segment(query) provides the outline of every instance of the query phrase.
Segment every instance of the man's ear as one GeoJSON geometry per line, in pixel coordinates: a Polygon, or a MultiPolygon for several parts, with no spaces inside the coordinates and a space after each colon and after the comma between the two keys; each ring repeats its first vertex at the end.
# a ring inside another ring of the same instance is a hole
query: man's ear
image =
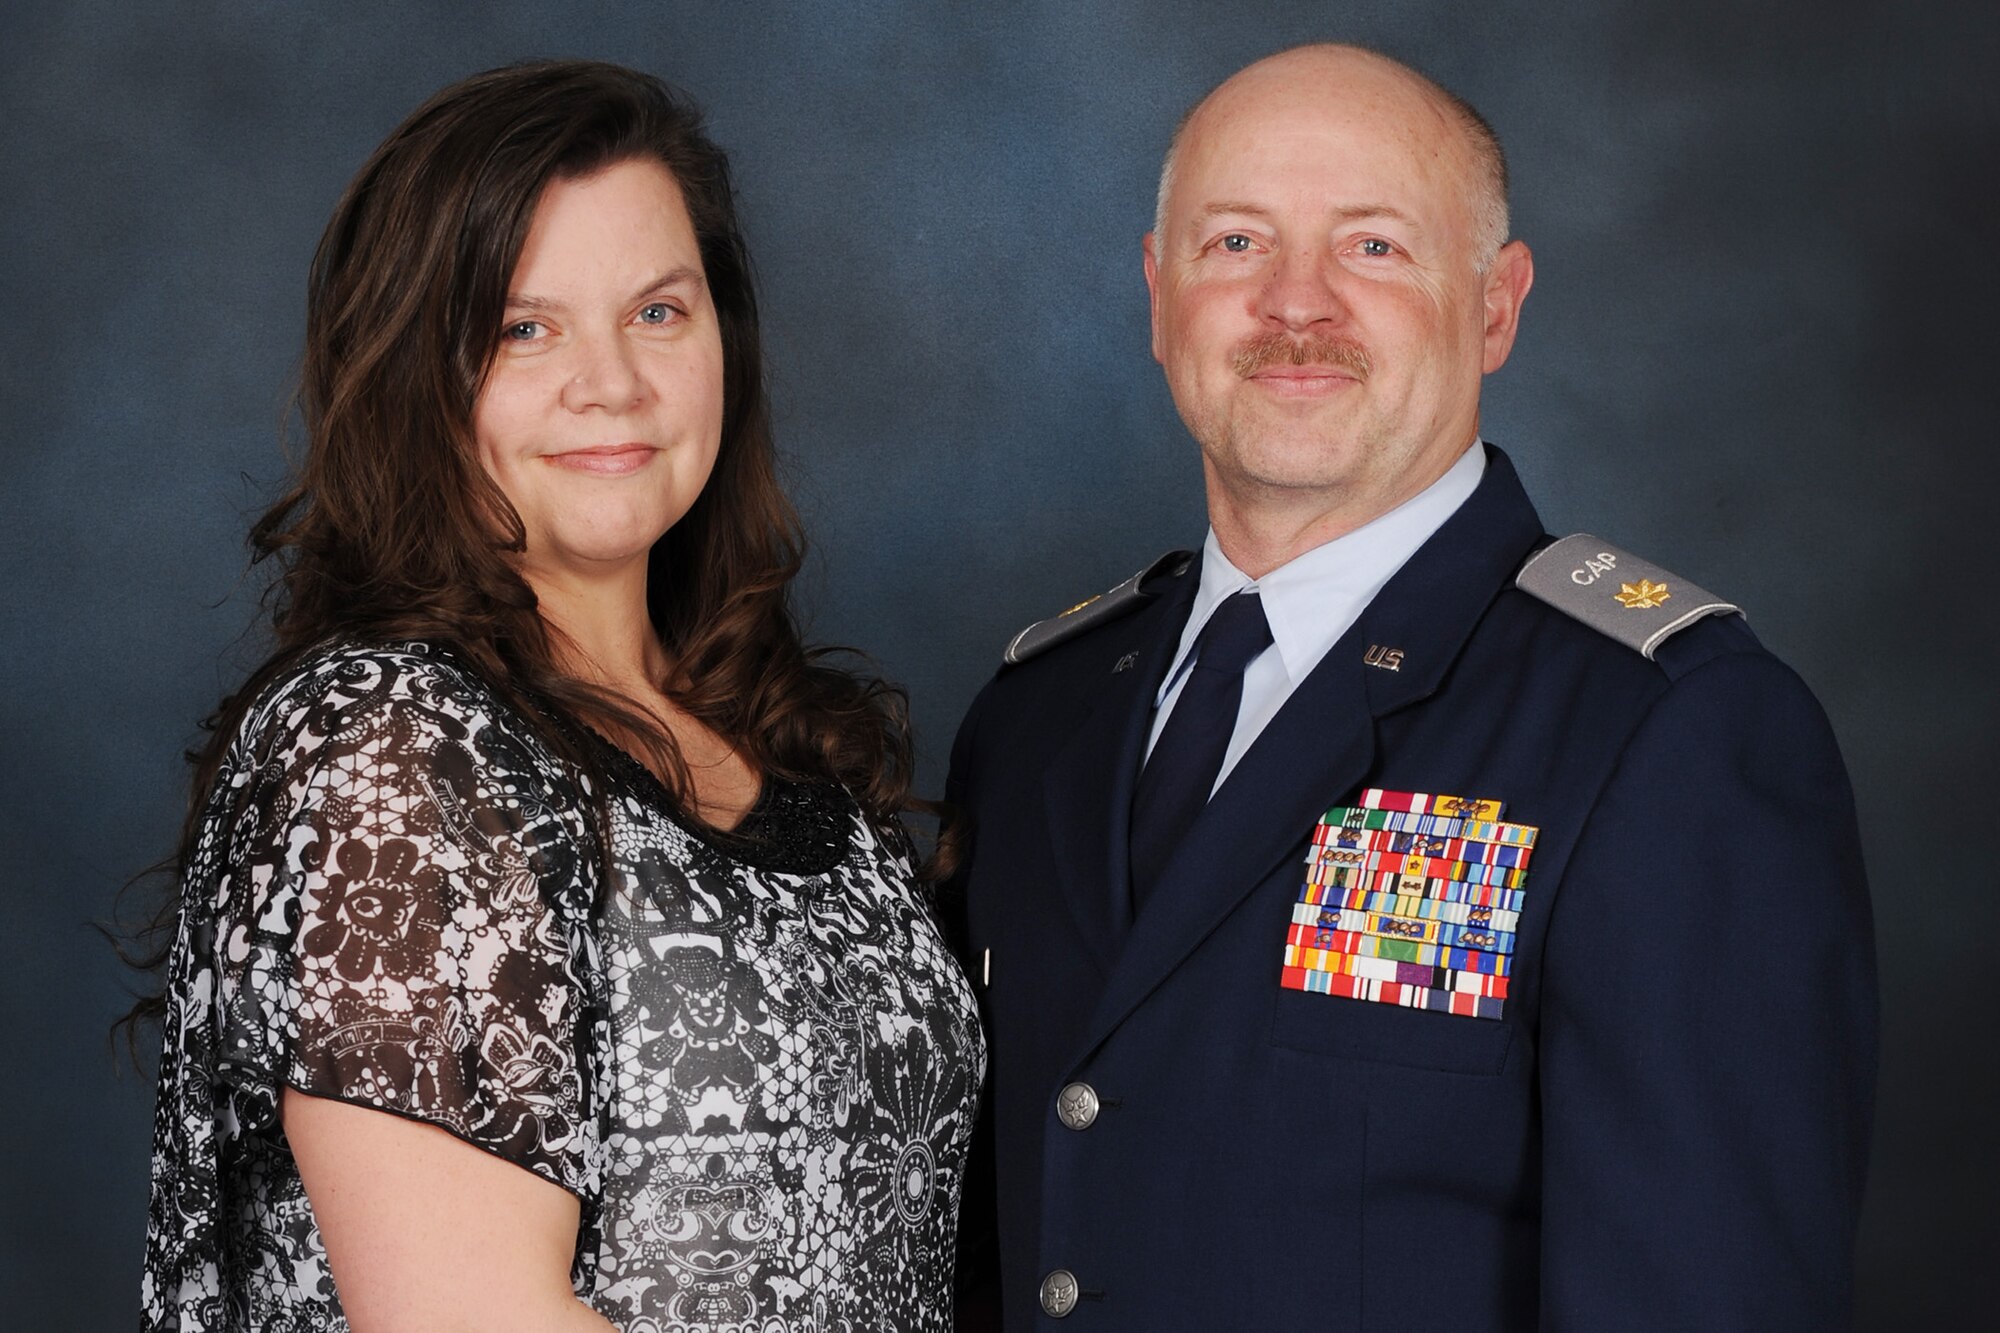
{"type": "Polygon", "coordinates": [[[1483,372],[1489,374],[1499,369],[1508,358],[1516,336],[1521,308],[1533,283],[1533,258],[1525,243],[1515,240],[1503,246],[1487,274],[1484,301],[1485,314],[1483,372]]]}
{"type": "Polygon", "coordinates": [[[1151,333],[1151,348],[1154,359],[1162,364],[1159,310],[1159,276],[1155,234],[1150,232],[1142,238],[1143,268],[1149,296],[1149,309],[1151,333]]]}

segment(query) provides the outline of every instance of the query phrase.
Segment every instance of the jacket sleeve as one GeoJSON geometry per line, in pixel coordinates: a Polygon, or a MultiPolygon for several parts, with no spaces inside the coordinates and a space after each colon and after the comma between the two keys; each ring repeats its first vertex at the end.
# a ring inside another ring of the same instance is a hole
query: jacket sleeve
{"type": "MultiPolygon", "coordinates": [[[[961,1201],[956,1269],[956,1327],[963,1333],[983,1333],[1000,1328],[998,1235],[992,1096],[992,1057],[989,1053],[989,1080],[981,1092],[979,1116],[968,1155],[966,1178],[961,1201]]],[[[944,932],[980,999],[983,1013],[985,996],[971,948],[967,900],[968,872],[978,832],[971,818],[971,777],[978,720],[991,687],[990,682],[969,708],[954,742],[946,788],[946,818],[957,822],[960,863],[938,893],[944,932]]],[[[990,1027],[987,1050],[992,1051],[990,1027]]]]}
{"type": "Polygon", "coordinates": [[[1540,1068],[1544,1155],[1542,1327],[1550,1333],[1609,1329],[1798,1330],[1847,1328],[1851,1298],[1851,1254],[1866,1165],[1876,1057],[1876,1000],[1870,911],[1850,787],[1828,723],[1801,681],[1768,654],[1744,651],[1713,659],[1676,680],[1636,730],[1579,836],[1545,937],[1540,1068]]]}

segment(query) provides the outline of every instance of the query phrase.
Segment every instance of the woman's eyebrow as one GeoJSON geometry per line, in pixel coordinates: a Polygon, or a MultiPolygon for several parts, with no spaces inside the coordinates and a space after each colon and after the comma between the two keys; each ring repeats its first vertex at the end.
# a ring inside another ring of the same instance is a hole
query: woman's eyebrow
{"type": "MultiPolygon", "coordinates": [[[[637,288],[628,299],[635,300],[662,289],[683,284],[703,285],[705,280],[702,268],[692,265],[681,265],[665,271],[637,288]]],[[[568,308],[566,303],[557,299],[526,293],[509,292],[505,303],[507,308],[538,312],[565,312],[568,308]]]]}
{"type": "Polygon", "coordinates": [[[631,295],[634,300],[664,288],[683,284],[704,285],[705,279],[702,269],[695,265],[681,265],[668,270],[641,287],[631,295]]]}

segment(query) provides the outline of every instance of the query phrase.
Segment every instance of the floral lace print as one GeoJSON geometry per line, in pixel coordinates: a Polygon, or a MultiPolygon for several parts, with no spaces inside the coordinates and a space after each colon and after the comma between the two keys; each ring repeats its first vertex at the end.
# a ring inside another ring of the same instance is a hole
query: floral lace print
{"type": "Polygon", "coordinates": [[[322,652],[272,689],[244,721],[201,818],[170,975],[143,1297],[147,1329],[345,1330],[337,1292],[276,1111],[285,1084],[432,1123],[575,1192],[584,1205],[572,1279],[580,1296],[630,1333],[772,1333],[947,1329],[958,1192],[985,1055],[969,989],[937,936],[899,840],[884,840],[839,789],[775,782],[734,836],[697,835],[646,771],[605,746],[612,828],[612,889],[598,905],[587,787],[449,654],[409,646],[322,652]]]}

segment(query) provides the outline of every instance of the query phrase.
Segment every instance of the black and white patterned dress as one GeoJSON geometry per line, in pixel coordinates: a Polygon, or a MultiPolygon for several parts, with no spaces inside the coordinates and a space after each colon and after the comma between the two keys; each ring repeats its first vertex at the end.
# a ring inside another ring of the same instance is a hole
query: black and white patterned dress
{"type": "Polygon", "coordinates": [[[588,785],[448,652],[405,645],[327,649],[266,691],[235,737],[200,819],[170,971],[142,1305],[148,1330],[344,1330],[347,1325],[277,1112],[284,1085],[427,1121],[571,1190],[583,1203],[573,1280],[579,1295],[629,1333],[812,1333],[948,1329],[958,1198],[985,1053],[971,992],[937,933],[899,838],[883,838],[840,789],[769,780],[757,807],[731,836],[696,831],[646,769],[605,745],[614,873],[601,901],[588,785]]]}

